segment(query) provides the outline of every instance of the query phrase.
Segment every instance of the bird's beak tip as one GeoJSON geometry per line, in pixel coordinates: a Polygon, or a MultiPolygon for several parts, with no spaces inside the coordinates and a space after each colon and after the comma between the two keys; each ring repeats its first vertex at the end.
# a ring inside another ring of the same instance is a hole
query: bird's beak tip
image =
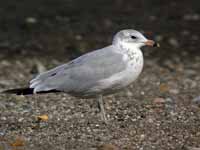
{"type": "Polygon", "coordinates": [[[145,45],[155,47],[160,47],[160,44],[152,40],[147,40],[145,43],[145,45]]]}
{"type": "Polygon", "coordinates": [[[160,47],[160,44],[156,42],[153,44],[153,47],[160,47]]]}

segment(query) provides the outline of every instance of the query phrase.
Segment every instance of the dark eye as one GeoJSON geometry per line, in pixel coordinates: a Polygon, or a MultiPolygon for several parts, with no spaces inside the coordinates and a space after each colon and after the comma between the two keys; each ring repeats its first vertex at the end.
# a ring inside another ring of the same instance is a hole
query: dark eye
{"type": "Polygon", "coordinates": [[[135,36],[131,36],[132,39],[136,39],[136,37],[135,36]]]}

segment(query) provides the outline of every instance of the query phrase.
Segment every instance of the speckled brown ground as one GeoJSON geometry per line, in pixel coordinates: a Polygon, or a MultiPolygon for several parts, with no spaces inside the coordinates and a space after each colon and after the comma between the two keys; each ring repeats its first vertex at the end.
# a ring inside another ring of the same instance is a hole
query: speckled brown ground
{"type": "Polygon", "coordinates": [[[114,33],[120,29],[131,28],[142,30],[148,37],[153,38],[160,42],[161,48],[152,49],[144,47],[145,66],[140,78],[128,88],[116,94],[105,97],[105,105],[110,124],[106,125],[101,121],[95,99],[78,99],[65,94],[55,94],[28,96],[0,95],[0,150],[8,149],[33,150],[97,150],[100,145],[109,144],[114,145],[121,150],[193,150],[200,147],[200,96],[200,92],[200,63],[199,40],[200,10],[198,1],[160,1],[156,0],[148,1],[143,0],[139,2],[135,0],[125,2],[121,0],[114,1],[109,0],[90,2],[63,0],[22,1],[15,3],[16,0],[1,2],[0,17],[0,86],[1,90],[23,86],[40,71],[46,70],[65,62],[93,49],[102,47],[110,43],[114,33]],[[38,122],[36,116],[47,114],[50,120],[38,122]]]}

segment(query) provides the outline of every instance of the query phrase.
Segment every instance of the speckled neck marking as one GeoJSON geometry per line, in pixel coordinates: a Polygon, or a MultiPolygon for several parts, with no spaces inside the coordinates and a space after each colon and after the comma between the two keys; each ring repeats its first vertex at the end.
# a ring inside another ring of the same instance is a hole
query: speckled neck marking
{"type": "Polygon", "coordinates": [[[131,61],[137,62],[140,60],[138,59],[143,59],[143,56],[141,51],[140,48],[139,49],[136,45],[132,44],[120,44],[120,46],[119,44],[120,48],[123,52],[123,53],[127,55],[130,62],[131,61]]]}

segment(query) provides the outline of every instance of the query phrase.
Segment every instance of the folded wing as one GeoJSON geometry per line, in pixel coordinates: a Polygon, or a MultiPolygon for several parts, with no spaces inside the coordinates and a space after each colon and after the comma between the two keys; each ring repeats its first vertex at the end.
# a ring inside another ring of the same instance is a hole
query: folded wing
{"type": "Polygon", "coordinates": [[[110,46],[99,50],[88,53],[66,64],[57,67],[53,69],[43,73],[39,75],[34,79],[30,81],[30,88],[34,88],[34,93],[41,92],[39,91],[57,90],[62,91],[70,93],[83,93],[89,91],[94,87],[97,87],[100,80],[106,79],[115,74],[122,72],[126,67],[126,62],[123,61],[123,55],[117,50],[115,49],[118,48],[114,46],[110,46]]]}

